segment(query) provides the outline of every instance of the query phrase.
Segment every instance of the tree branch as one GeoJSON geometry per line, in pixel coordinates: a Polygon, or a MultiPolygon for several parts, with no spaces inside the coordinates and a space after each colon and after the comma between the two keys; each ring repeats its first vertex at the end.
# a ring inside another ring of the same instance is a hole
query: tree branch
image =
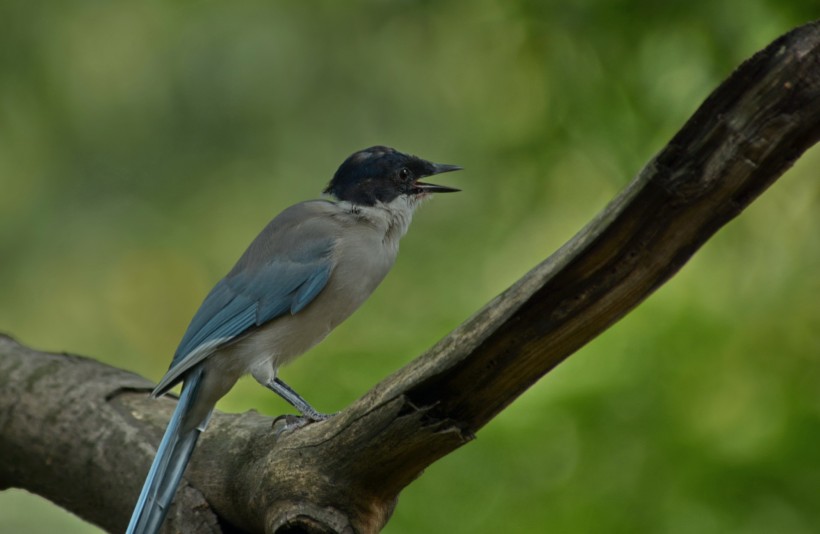
{"type": "MultiPolygon", "coordinates": [[[[281,432],[282,424],[253,413],[234,415],[217,414],[202,439],[165,527],[165,531],[194,532],[248,531],[285,532],[298,528],[311,532],[373,532],[388,521],[399,492],[433,462],[467,442],[473,434],[552,368],[630,311],[679,270],[714,233],[743,210],[820,138],[820,23],[811,23],[787,33],[741,65],[702,105],[676,136],[599,216],[560,249],[418,359],[385,380],[338,416],[294,431],[281,432]]],[[[39,494],[112,532],[124,527],[175,401],[147,399],[151,384],[139,377],[83,358],[39,353],[2,337],[0,347],[0,487],[19,486],[39,494]]]]}

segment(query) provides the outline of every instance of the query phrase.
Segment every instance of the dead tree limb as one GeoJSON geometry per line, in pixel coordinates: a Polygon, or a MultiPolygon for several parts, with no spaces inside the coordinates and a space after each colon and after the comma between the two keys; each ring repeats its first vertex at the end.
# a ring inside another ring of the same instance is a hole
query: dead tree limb
{"type": "MultiPolygon", "coordinates": [[[[573,239],[418,359],[385,380],[336,417],[295,431],[280,432],[271,419],[251,413],[236,415],[218,414],[201,440],[166,526],[166,532],[247,532],[374,532],[387,522],[400,491],[417,477],[424,468],[461,445],[543,375],[635,307],[675,273],[713,234],[754,200],[820,138],[820,23],[812,23],[791,31],[745,62],[708,98],[674,138],[612,203],[573,239]]],[[[134,375],[79,357],[38,353],[4,338],[0,340],[0,487],[21,487],[37,493],[112,532],[123,530],[174,401],[151,401],[145,394],[153,385],[134,375]]]]}

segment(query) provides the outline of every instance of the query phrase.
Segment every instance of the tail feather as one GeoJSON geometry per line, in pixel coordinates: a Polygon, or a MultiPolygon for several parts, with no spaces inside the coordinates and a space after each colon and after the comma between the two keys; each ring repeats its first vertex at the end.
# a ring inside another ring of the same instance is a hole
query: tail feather
{"type": "Polygon", "coordinates": [[[204,429],[210,417],[211,410],[203,421],[190,430],[184,430],[182,425],[186,415],[196,401],[202,384],[203,370],[199,368],[192,371],[185,380],[177,406],[168,425],[146,479],[127,529],[127,534],[153,534],[159,531],[200,434],[204,429]]]}

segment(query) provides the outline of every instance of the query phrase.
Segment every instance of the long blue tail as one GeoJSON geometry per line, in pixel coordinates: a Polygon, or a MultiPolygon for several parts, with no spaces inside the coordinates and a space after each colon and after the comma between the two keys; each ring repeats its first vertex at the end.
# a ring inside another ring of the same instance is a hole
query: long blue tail
{"type": "Polygon", "coordinates": [[[203,376],[203,369],[193,369],[185,379],[179,401],[167,427],[148,474],[127,529],[127,534],[153,534],[159,531],[200,434],[206,428],[212,409],[201,423],[191,430],[183,431],[182,423],[198,396],[203,376]]]}

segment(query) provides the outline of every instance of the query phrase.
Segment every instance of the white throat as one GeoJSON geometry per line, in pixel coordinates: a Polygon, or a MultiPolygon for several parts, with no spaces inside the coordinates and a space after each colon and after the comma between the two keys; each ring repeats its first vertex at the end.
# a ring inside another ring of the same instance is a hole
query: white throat
{"type": "Polygon", "coordinates": [[[424,197],[400,195],[388,203],[379,202],[373,206],[364,206],[350,203],[346,201],[340,203],[349,211],[361,217],[384,232],[384,241],[398,247],[398,242],[408,231],[415,210],[420,204],[424,197]]]}

